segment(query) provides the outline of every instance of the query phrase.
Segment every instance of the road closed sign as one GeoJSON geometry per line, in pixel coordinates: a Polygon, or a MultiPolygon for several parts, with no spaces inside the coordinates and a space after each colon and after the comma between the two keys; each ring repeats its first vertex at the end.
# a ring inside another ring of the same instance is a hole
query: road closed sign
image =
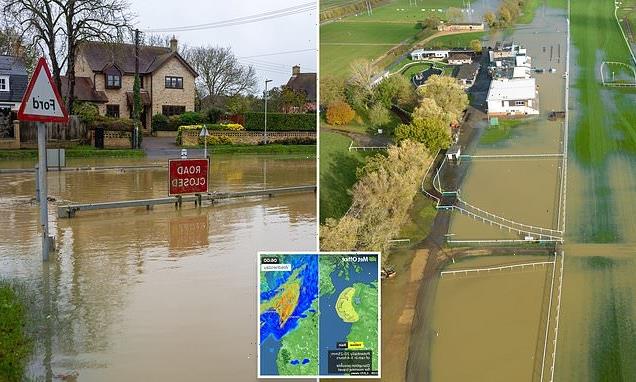
{"type": "Polygon", "coordinates": [[[54,84],[47,64],[45,58],[40,58],[23,98],[20,107],[18,114],[18,119],[24,121],[47,122],[59,122],[66,123],[68,120],[68,115],[57,88],[54,84]]]}
{"type": "Polygon", "coordinates": [[[169,196],[178,195],[204,193],[208,192],[209,167],[209,163],[208,159],[177,159],[169,161],[169,196]]]}

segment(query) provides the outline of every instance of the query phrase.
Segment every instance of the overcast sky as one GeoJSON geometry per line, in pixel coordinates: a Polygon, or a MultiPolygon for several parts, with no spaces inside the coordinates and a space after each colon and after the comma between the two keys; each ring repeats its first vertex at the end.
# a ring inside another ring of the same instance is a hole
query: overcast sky
{"type": "MultiPolygon", "coordinates": [[[[302,72],[315,72],[317,67],[316,52],[316,10],[242,25],[217,28],[199,31],[183,31],[174,33],[179,41],[190,46],[230,46],[237,57],[258,56],[241,59],[242,63],[254,65],[259,77],[259,87],[263,89],[265,77],[274,81],[268,86],[279,86],[287,82],[291,74],[291,67],[296,64],[300,65],[302,72]],[[303,50],[312,48],[312,51],[274,55],[270,54],[279,52],[303,50]]],[[[211,0],[155,0],[151,2],[147,0],[129,0],[133,10],[137,15],[137,26],[140,30],[168,28],[202,24],[228,20],[286,8],[307,3],[310,0],[253,0],[233,1],[211,0]]]]}

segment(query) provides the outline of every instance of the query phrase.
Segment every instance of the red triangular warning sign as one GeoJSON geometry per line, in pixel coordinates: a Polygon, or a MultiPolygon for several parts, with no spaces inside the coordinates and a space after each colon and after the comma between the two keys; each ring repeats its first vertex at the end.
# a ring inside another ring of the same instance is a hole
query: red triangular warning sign
{"type": "Polygon", "coordinates": [[[24,121],[49,122],[60,122],[64,123],[68,122],[68,114],[59,92],[53,82],[49,68],[45,59],[41,56],[22,100],[18,114],[18,119],[24,121]]]}

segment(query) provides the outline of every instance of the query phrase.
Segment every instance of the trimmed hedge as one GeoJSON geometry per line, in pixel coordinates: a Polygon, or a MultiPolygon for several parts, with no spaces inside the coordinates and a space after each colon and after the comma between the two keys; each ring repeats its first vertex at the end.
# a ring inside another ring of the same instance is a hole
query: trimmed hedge
{"type": "MultiPolygon", "coordinates": [[[[315,113],[299,114],[271,113],[267,113],[267,127],[268,131],[316,131],[317,124],[315,113]]],[[[249,131],[264,131],[264,112],[251,112],[244,114],[245,120],[245,129],[249,131]]]]}
{"type": "Polygon", "coordinates": [[[102,116],[99,116],[96,120],[91,123],[88,128],[90,129],[101,128],[108,131],[132,131],[134,128],[134,122],[132,119],[114,118],[102,116]]]}
{"type": "MultiPolygon", "coordinates": [[[[228,131],[240,131],[244,130],[244,127],[238,124],[206,124],[207,130],[228,131]]],[[[177,131],[176,142],[178,145],[182,145],[182,131],[198,131],[200,132],[204,125],[184,125],[178,127],[177,131]]],[[[201,143],[203,142],[201,139],[201,143]]]]}

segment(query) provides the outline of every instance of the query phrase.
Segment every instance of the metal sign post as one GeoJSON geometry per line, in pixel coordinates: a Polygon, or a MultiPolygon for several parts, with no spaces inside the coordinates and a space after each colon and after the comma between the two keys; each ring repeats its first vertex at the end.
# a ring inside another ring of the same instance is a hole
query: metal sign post
{"type": "Polygon", "coordinates": [[[38,152],[38,157],[39,161],[38,168],[38,180],[40,216],[40,225],[42,232],[42,255],[43,261],[48,261],[48,257],[50,249],[50,245],[48,221],[48,210],[47,187],[47,173],[46,154],[46,125],[39,121],[37,124],[38,152]]]}
{"type": "Polygon", "coordinates": [[[53,122],[68,123],[68,115],[61,97],[57,88],[53,83],[50,71],[45,59],[41,57],[38,62],[24,95],[18,113],[18,119],[22,121],[30,121],[37,122],[38,152],[38,162],[37,183],[40,211],[40,226],[42,230],[42,260],[47,262],[53,241],[49,236],[47,187],[46,134],[46,122],[53,122]]]}
{"type": "Polygon", "coordinates": [[[207,138],[209,135],[207,128],[208,127],[204,124],[199,136],[203,137],[204,141],[204,158],[206,158],[208,157],[207,148],[207,138]]]}

